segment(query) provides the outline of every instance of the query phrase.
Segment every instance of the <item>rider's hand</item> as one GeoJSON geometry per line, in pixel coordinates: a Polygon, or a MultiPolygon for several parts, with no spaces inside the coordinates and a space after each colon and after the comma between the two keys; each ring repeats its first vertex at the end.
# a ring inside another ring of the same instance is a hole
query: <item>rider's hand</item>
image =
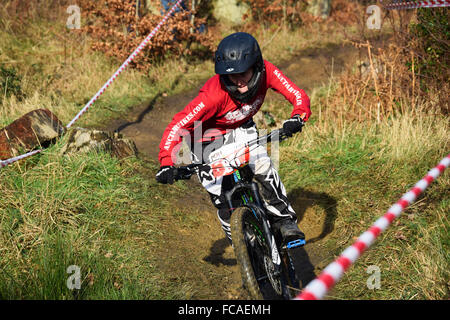
{"type": "Polygon", "coordinates": [[[304,124],[304,120],[298,115],[294,115],[293,117],[283,122],[283,132],[289,137],[291,137],[294,133],[301,132],[302,128],[304,124]]]}
{"type": "Polygon", "coordinates": [[[159,183],[166,184],[173,184],[174,180],[175,167],[173,166],[161,166],[159,170],[156,175],[156,179],[159,183]]]}

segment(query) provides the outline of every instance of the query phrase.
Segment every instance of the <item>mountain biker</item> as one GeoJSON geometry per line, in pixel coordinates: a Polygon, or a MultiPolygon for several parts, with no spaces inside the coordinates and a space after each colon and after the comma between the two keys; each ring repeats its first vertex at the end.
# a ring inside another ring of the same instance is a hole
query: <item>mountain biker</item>
{"type": "MultiPolygon", "coordinates": [[[[175,115],[165,130],[160,144],[159,161],[161,166],[156,175],[157,182],[173,184],[176,158],[175,154],[181,146],[181,138],[190,136],[192,159],[193,163],[205,163],[209,153],[226,144],[238,141],[248,141],[257,138],[257,130],[252,118],[261,107],[269,88],[282,94],[293,106],[291,118],[283,122],[283,131],[289,136],[302,130],[302,126],[311,114],[309,97],[271,63],[263,59],[257,40],[250,33],[238,32],[225,37],[219,44],[215,56],[215,76],[209,79],[200,90],[198,95],[181,111],[175,115]]],[[[306,238],[298,228],[296,214],[288,201],[285,188],[264,147],[259,146],[250,152],[250,167],[259,185],[274,228],[278,228],[285,242],[306,238]]],[[[215,177],[211,171],[203,170],[198,175],[200,181],[208,192],[214,205],[218,210],[217,214],[226,235],[231,243],[230,221],[231,211],[228,207],[223,193],[231,188],[231,176],[215,177]]]]}

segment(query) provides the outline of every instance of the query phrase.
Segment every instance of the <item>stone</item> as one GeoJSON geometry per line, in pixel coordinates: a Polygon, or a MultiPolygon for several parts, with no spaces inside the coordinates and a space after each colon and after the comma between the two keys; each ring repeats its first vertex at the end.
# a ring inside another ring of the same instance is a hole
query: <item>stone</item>
{"type": "Polygon", "coordinates": [[[45,147],[54,141],[65,132],[65,127],[55,115],[47,109],[37,109],[26,114],[0,130],[0,159],[3,160],[22,154],[41,147],[45,147]]]}
{"type": "MultiPolygon", "coordinates": [[[[356,68],[354,68],[355,71],[359,69],[361,73],[362,77],[372,76],[372,69],[370,65],[370,61],[368,60],[357,60],[357,61],[355,65],[356,68]]],[[[377,75],[383,71],[384,67],[376,58],[372,58],[373,68],[376,75],[377,75]]]]}
{"type": "Polygon", "coordinates": [[[120,159],[132,156],[136,156],[138,152],[137,148],[135,144],[132,140],[124,138],[121,138],[117,139],[113,139],[112,142],[112,149],[111,151],[113,155],[120,159]]]}
{"type": "Polygon", "coordinates": [[[160,6],[161,8],[161,2],[158,0],[144,0],[142,4],[146,11],[151,13],[155,15],[161,15],[161,11],[160,6]]]}
{"type": "Polygon", "coordinates": [[[331,10],[331,0],[310,0],[306,11],[316,17],[321,17],[319,18],[325,19],[329,17],[331,10]]]}
{"type": "Polygon", "coordinates": [[[120,159],[131,156],[136,156],[138,152],[136,145],[131,139],[124,138],[122,134],[115,132],[109,132],[92,129],[78,128],[70,129],[66,142],[61,151],[62,154],[75,154],[91,152],[105,151],[110,153],[120,159]]]}
{"type": "Polygon", "coordinates": [[[250,14],[250,7],[245,3],[241,1],[233,0],[217,0],[214,2],[213,15],[218,21],[225,21],[232,24],[236,25],[240,25],[244,22],[243,18],[245,14],[250,14]]]}

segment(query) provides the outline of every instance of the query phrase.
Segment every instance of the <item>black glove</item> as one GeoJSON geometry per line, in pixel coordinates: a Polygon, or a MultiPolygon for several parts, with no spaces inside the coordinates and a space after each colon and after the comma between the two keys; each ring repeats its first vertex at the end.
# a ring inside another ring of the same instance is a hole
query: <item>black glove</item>
{"type": "Polygon", "coordinates": [[[301,132],[302,128],[304,124],[304,120],[298,115],[294,115],[293,117],[283,122],[283,132],[289,137],[291,137],[294,133],[301,132]]]}
{"type": "Polygon", "coordinates": [[[159,170],[156,175],[156,179],[159,183],[166,184],[173,184],[174,180],[175,167],[173,166],[161,166],[159,170]]]}

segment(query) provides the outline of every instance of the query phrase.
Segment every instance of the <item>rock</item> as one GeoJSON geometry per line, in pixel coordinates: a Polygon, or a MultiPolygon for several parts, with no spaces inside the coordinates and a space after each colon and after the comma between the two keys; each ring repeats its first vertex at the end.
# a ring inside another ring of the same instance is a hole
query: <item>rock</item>
{"type": "Polygon", "coordinates": [[[243,16],[246,14],[250,14],[250,7],[246,3],[235,0],[216,0],[214,3],[213,15],[217,20],[221,21],[225,21],[231,23],[235,25],[239,25],[243,23],[243,16]]]}
{"type": "Polygon", "coordinates": [[[125,158],[131,156],[136,156],[138,152],[137,148],[135,144],[132,140],[124,138],[119,138],[117,139],[113,139],[112,142],[112,149],[111,151],[113,155],[120,159],[125,158]]]}
{"type": "Polygon", "coordinates": [[[136,145],[132,140],[124,138],[120,133],[86,129],[82,128],[75,128],[70,130],[67,140],[61,151],[62,154],[72,154],[85,153],[93,151],[106,151],[119,158],[123,158],[131,156],[136,156],[138,152],[136,145]]]}
{"type": "Polygon", "coordinates": [[[330,15],[331,7],[331,0],[310,0],[307,8],[307,12],[311,13],[313,16],[323,18],[321,19],[326,19],[330,15]]]}
{"type": "Polygon", "coordinates": [[[161,15],[160,6],[161,8],[161,2],[156,0],[144,0],[141,5],[145,8],[145,10],[155,15],[161,15]]]}
{"type": "Polygon", "coordinates": [[[0,159],[4,160],[32,150],[38,147],[46,146],[60,136],[65,133],[65,127],[57,117],[47,109],[37,109],[26,114],[0,130],[0,159]]]}
{"type": "MultiPolygon", "coordinates": [[[[369,60],[357,60],[356,65],[356,70],[359,69],[361,73],[362,77],[372,76],[372,71],[369,60]]],[[[381,63],[380,64],[376,58],[372,58],[373,67],[376,75],[377,75],[383,71],[383,66],[381,63]]]]}

